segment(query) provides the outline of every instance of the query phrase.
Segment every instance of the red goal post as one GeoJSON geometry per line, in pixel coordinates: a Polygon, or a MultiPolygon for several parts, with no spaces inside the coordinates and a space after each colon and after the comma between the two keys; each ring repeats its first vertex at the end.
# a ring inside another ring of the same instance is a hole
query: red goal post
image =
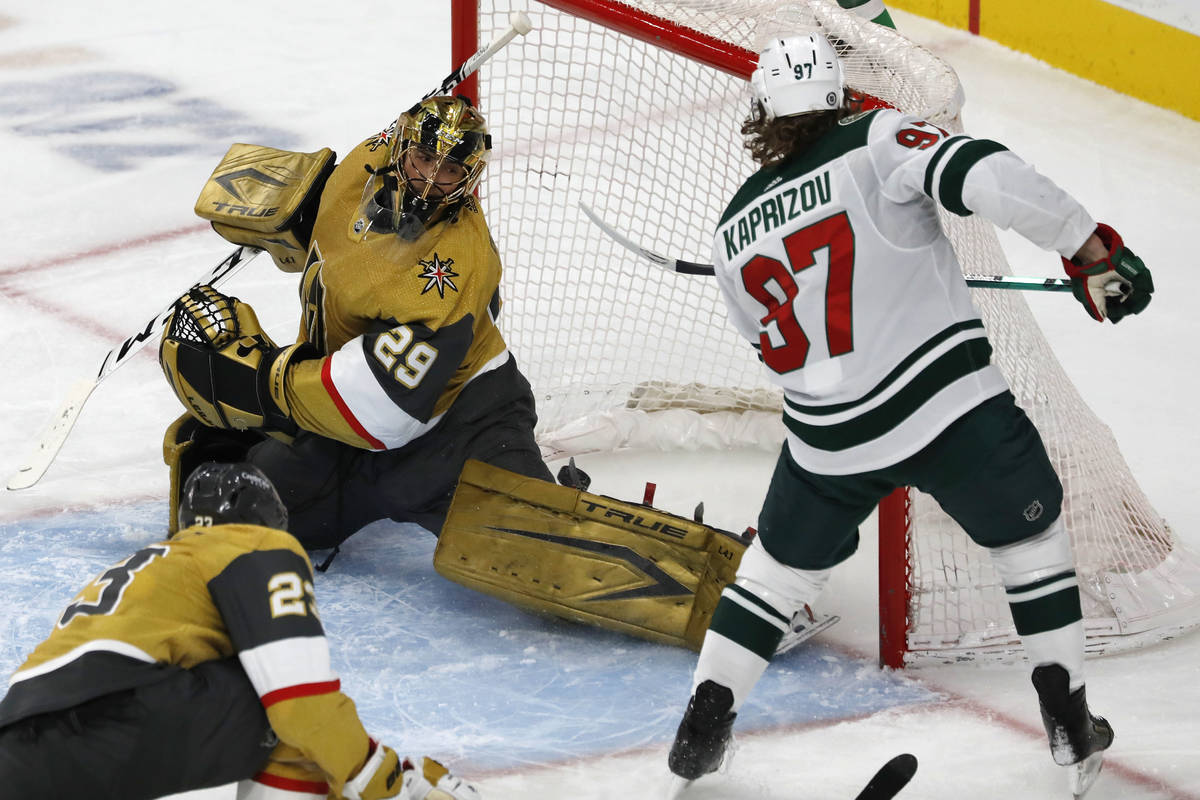
{"type": "MultiPolygon", "coordinates": [[[[738,127],[748,108],[745,84],[764,36],[813,20],[852,49],[845,64],[849,86],[958,132],[962,91],[954,71],[939,58],[891,30],[874,25],[824,0],[518,0],[452,0],[452,61],[458,62],[505,25],[511,11],[528,10],[536,29],[481,69],[460,91],[478,100],[493,130],[496,152],[480,190],[505,265],[503,330],[538,396],[539,440],[549,456],[636,446],[682,449],[750,443],[777,450],[782,437],[779,395],[724,320],[723,303],[710,280],[662,273],[603,237],[577,210],[580,200],[653,250],[703,262],[721,208],[754,167],[742,150],[738,127]]],[[[1090,654],[1104,653],[1159,641],[1200,622],[1200,564],[1153,509],[1122,459],[1110,432],[1077,395],[1018,292],[974,292],[995,349],[994,358],[1042,435],[1065,487],[1064,518],[1076,549],[1090,654]]],[[[880,659],[886,665],[1022,657],[1001,584],[984,553],[926,495],[900,490],[880,506],[880,659]]],[[[1011,275],[993,229],[980,219],[942,216],[966,272],[1011,275]]],[[[823,601],[836,611],[836,596],[823,601]]]]}

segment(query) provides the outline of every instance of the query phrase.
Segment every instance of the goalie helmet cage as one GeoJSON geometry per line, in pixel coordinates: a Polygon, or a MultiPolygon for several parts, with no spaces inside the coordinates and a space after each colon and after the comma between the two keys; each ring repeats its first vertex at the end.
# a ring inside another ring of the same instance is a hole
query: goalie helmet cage
{"type": "MultiPolygon", "coordinates": [[[[581,200],[648,248],[700,261],[726,201],[754,169],[737,132],[748,108],[747,80],[764,39],[782,31],[817,26],[840,41],[849,86],[958,132],[962,89],[951,67],[904,37],[822,0],[543,0],[452,0],[452,58],[459,61],[500,28],[514,10],[527,10],[536,29],[519,44],[490,61],[461,91],[479,100],[494,137],[497,152],[479,190],[505,265],[503,330],[537,394],[540,442],[549,457],[639,445],[677,450],[745,442],[776,449],[783,436],[780,396],[725,318],[722,299],[712,281],[668,272],[640,260],[603,236],[577,209],[581,200]]],[[[1020,292],[974,291],[999,364],[1021,405],[1039,429],[1065,488],[1063,516],[1075,548],[1089,653],[1111,652],[1163,640],[1200,622],[1200,560],[1184,549],[1135,482],[1108,428],[1087,407],[1053,355],[1020,292]]],[[[988,558],[927,495],[901,489],[880,506],[880,659],[890,667],[927,661],[1014,660],[1023,657],[1001,583],[988,558]]],[[[943,222],[967,273],[1011,274],[991,225],[977,218],[943,214],[943,222]]]]}

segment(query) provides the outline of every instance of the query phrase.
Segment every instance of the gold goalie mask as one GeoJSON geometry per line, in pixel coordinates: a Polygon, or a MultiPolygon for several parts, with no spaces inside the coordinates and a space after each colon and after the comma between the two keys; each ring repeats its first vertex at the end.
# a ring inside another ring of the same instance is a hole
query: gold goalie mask
{"type": "Polygon", "coordinates": [[[394,123],[387,165],[371,172],[363,192],[362,212],[375,232],[392,231],[411,242],[436,222],[453,219],[478,184],[491,155],[491,138],[482,114],[464,97],[437,96],[420,102],[402,114],[394,123]]]}

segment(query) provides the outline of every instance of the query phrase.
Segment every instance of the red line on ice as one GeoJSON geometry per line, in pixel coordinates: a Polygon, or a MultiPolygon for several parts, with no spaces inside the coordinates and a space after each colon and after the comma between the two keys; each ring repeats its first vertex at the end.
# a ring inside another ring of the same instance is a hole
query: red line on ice
{"type": "Polygon", "coordinates": [[[86,250],[54,257],[41,261],[7,267],[0,267],[0,277],[31,274],[93,258],[131,249],[150,245],[209,229],[207,225],[189,225],[183,227],[96,247],[86,250]]]}

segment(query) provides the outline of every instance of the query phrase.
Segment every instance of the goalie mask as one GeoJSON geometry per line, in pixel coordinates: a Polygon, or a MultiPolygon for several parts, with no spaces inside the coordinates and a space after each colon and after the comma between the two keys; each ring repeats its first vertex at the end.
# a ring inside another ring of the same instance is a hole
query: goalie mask
{"type": "Polygon", "coordinates": [[[751,77],[750,84],[753,97],[765,120],[811,112],[836,110],[842,105],[844,96],[844,79],[842,67],[835,49],[823,34],[807,33],[773,40],[760,54],[757,66],[751,77]]]}
{"type": "Polygon", "coordinates": [[[453,219],[478,184],[491,154],[491,138],[482,114],[464,97],[438,96],[419,102],[396,119],[387,166],[373,172],[364,192],[364,213],[375,230],[392,230],[408,241],[414,240],[435,223],[453,219]]]}
{"type": "Polygon", "coordinates": [[[286,530],[288,521],[287,511],[270,481],[259,469],[248,463],[229,463],[207,462],[194,470],[185,483],[179,505],[178,524],[180,529],[197,525],[236,524],[252,524],[286,530]]]}

